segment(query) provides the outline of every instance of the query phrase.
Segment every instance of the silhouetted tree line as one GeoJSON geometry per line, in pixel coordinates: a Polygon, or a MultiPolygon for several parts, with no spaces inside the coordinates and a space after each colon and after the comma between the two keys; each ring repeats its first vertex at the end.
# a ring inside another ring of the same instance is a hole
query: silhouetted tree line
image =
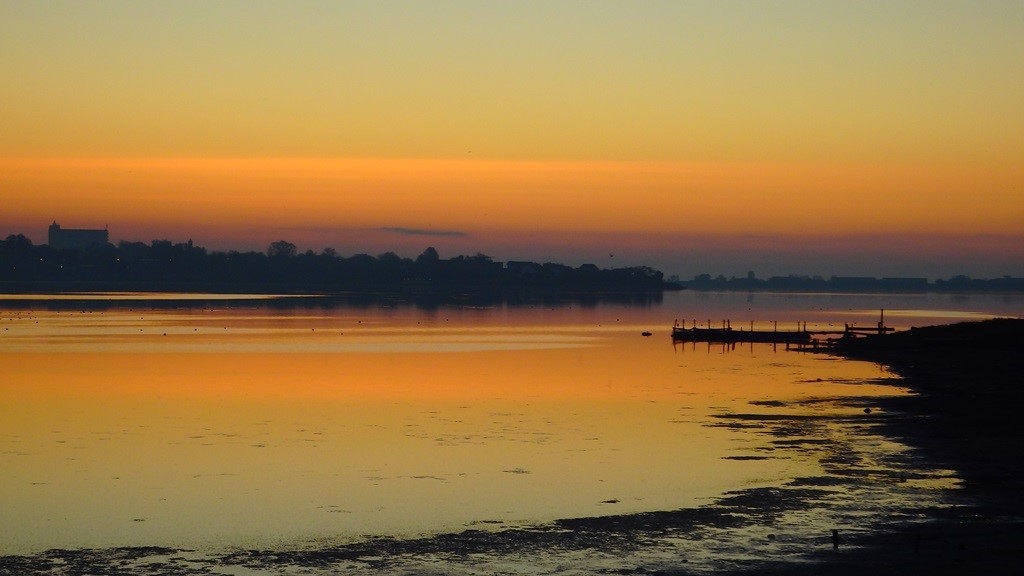
{"type": "Polygon", "coordinates": [[[389,252],[374,256],[359,253],[345,258],[329,247],[318,254],[312,251],[299,252],[294,244],[283,240],[271,243],[265,252],[210,252],[189,242],[182,244],[160,239],[147,243],[123,241],[117,244],[96,244],[85,250],[58,250],[46,245],[35,245],[21,234],[9,236],[0,243],[0,290],[8,292],[28,292],[53,289],[72,290],[115,290],[276,292],[316,291],[321,292],[400,292],[412,294],[509,293],[528,291],[559,293],[632,292],[662,291],[664,285],[662,272],[646,267],[603,269],[588,264],[575,268],[555,263],[497,262],[483,254],[442,259],[434,248],[428,248],[414,260],[389,252]]]}
{"type": "Polygon", "coordinates": [[[780,291],[863,292],[924,292],[928,291],[993,292],[1024,292],[1024,279],[1007,276],[993,279],[975,279],[962,275],[954,276],[947,280],[939,279],[932,282],[925,278],[901,277],[859,277],[833,276],[827,279],[821,276],[806,276],[798,275],[776,276],[765,279],[757,278],[753,272],[748,272],[746,276],[725,278],[722,274],[714,277],[708,274],[701,274],[688,281],[671,280],[678,282],[682,287],[699,290],[780,291]]]}

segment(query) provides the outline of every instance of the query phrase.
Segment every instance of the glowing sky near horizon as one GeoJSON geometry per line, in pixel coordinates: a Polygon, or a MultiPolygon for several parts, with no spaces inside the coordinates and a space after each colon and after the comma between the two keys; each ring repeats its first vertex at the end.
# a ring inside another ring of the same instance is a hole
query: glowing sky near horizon
{"type": "Polygon", "coordinates": [[[1022,2],[922,2],[165,2],[5,2],[0,5],[0,188],[0,234],[23,232],[40,243],[54,218],[67,227],[110,227],[113,240],[190,239],[213,249],[261,249],[278,237],[316,251],[329,246],[344,254],[393,250],[410,257],[432,244],[445,256],[482,251],[499,259],[550,259],[606,265],[649,264],[671,273],[781,274],[1024,275],[1024,14],[1022,2]]]}

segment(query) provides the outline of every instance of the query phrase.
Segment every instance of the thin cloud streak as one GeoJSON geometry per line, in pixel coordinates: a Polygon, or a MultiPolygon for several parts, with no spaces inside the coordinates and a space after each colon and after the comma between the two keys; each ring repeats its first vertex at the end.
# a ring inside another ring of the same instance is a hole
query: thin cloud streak
{"type": "Polygon", "coordinates": [[[413,228],[397,227],[382,227],[377,230],[389,233],[410,236],[445,237],[468,237],[470,236],[467,232],[448,230],[434,230],[413,228]]]}

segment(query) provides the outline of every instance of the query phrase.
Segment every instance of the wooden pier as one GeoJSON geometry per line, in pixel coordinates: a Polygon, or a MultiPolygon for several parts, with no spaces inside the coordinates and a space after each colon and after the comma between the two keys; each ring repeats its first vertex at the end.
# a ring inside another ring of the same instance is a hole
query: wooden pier
{"type": "Polygon", "coordinates": [[[755,329],[752,321],[749,329],[734,329],[730,320],[724,320],[721,327],[713,327],[710,322],[700,327],[694,319],[692,325],[687,329],[685,320],[681,325],[678,319],[673,326],[671,336],[674,341],[728,343],[777,343],[807,345],[818,347],[832,346],[837,340],[884,335],[896,329],[884,326],[884,310],[882,310],[879,322],[874,326],[861,326],[845,324],[843,330],[826,330],[808,329],[806,322],[797,324],[797,330],[778,330],[778,324],[774,321],[772,330],[755,329]]]}

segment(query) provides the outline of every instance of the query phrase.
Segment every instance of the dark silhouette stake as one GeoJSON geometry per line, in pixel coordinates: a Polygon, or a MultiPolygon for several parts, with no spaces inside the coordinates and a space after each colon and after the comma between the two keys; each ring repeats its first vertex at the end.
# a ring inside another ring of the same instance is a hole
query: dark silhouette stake
{"type": "Polygon", "coordinates": [[[832,536],[833,550],[837,550],[839,546],[839,533],[838,529],[832,529],[832,536]]]}

